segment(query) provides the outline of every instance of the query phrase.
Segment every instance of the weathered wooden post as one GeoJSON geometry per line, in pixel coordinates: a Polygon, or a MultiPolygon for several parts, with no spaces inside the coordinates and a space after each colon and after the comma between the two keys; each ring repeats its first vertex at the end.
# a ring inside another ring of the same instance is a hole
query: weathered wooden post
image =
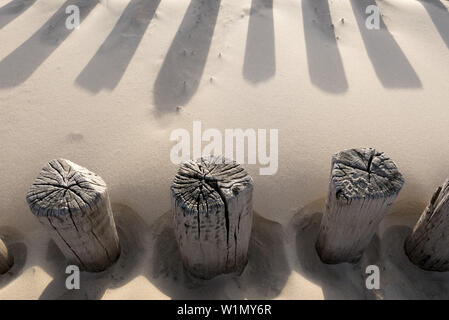
{"type": "Polygon", "coordinates": [[[326,206],[321,225],[316,246],[317,251],[322,261],[331,264],[346,262],[354,263],[358,261],[375,233],[379,223],[388,212],[403,186],[404,180],[395,163],[384,154],[370,148],[361,148],[359,149],[351,149],[340,152],[333,156],[331,166],[331,176],[326,206]]]}
{"type": "Polygon", "coordinates": [[[412,233],[405,243],[405,251],[411,261],[423,269],[434,271],[449,271],[449,180],[446,180],[444,184],[437,189],[432,198],[429,204],[422,214],[414,228],[412,233]]]}
{"type": "Polygon", "coordinates": [[[239,164],[221,157],[204,157],[195,161],[189,161],[182,164],[171,186],[172,204],[177,242],[179,246],[184,265],[189,272],[195,276],[204,279],[209,279],[220,274],[236,272],[242,272],[247,262],[247,254],[252,225],[252,202],[253,180],[239,164]]]}
{"type": "Polygon", "coordinates": [[[14,260],[12,256],[10,254],[6,246],[2,240],[0,238],[0,274],[3,274],[10,270],[10,269],[13,265],[14,260]]]}
{"type": "Polygon", "coordinates": [[[110,204],[109,196],[105,182],[99,176],[80,166],[68,160],[59,159],[50,161],[42,170],[37,178],[30,188],[27,195],[27,201],[32,212],[51,232],[52,237],[67,259],[70,264],[76,265],[83,270],[91,272],[98,272],[104,270],[118,259],[120,252],[119,240],[110,204]]]}

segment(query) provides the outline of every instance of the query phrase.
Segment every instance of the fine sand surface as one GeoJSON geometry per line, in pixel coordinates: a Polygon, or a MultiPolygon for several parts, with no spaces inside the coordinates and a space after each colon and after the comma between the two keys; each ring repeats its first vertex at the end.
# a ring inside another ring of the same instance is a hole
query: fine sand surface
{"type": "Polygon", "coordinates": [[[12,271],[0,277],[0,299],[134,299],[211,298],[324,299],[428,299],[449,298],[449,274],[423,271],[409,262],[403,251],[403,242],[438,185],[449,176],[447,137],[449,133],[449,0],[377,0],[382,15],[380,31],[366,30],[364,9],[376,0],[101,0],[0,0],[0,235],[16,258],[12,271]],[[181,127],[192,132],[192,122],[200,119],[203,128],[279,129],[279,170],[272,176],[259,176],[259,165],[243,165],[253,177],[255,217],[247,267],[241,275],[225,275],[206,282],[192,278],[182,268],[171,222],[169,187],[178,167],[170,162],[170,132],[181,127]],[[81,274],[81,291],[65,291],[65,259],[27,207],[24,195],[46,161],[59,157],[71,160],[99,174],[107,182],[122,246],[121,259],[111,268],[99,274],[81,274]],[[364,146],[386,152],[397,164],[407,181],[399,197],[359,264],[330,266],[320,263],[314,247],[328,185],[331,155],[343,149],[364,146]],[[381,268],[381,289],[368,291],[364,286],[365,266],[376,263],[381,268]],[[75,4],[81,8],[81,28],[71,31],[65,28],[65,6],[75,4]]]}

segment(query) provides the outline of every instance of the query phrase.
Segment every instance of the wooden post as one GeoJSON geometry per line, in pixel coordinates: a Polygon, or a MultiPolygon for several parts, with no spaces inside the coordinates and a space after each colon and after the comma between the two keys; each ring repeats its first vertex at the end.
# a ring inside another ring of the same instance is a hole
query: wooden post
{"type": "Polygon", "coordinates": [[[40,174],[28,191],[27,201],[32,212],[51,232],[52,237],[67,259],[69,263],[79,266],[82,270],[93,272],[103,271],[118,259],[120,252],[119,241],[113,217],[107,188],[105,183],[99,176],[80,166],[68,160],[59,159],[50,161],[42,170],[40,174]]]}
{"type": "Polygon", "coordinates": [[[2,240],[0,238],[0,274],[3,274],[10,270],[10,269],[12,266],[14,261],[13,257],[10,255],[6,246],[2,240]]]}
{"type": "Polygon", "coordinates": [[[176,236],[184,265],[189,272],[198,278],[209,279],[220,274],[235,272],[242,272],[247,262],[247,254],[252,225],[252,202],[253,180],[239,164],[221,157],[204,157],[196,161],[189,161],[182,164],[171,186],[172,204],[176,236]]]}
{"type": "Polygon", "coordinates": [[[420,218],[415,226],[411,235],[405,242],[405,251],[411,261],[423,269],[434,271],[449,271],[449,179],[444,184],[437,189],[432,198],[429,204],[422,214],[420,218]]]}
{"type": "Polygon", "coordinates": [[[395,163],[384,154],[370,148],[344,150],[332,157],[331,176],[327,201],[316,245],[317,252],[323,262],[331,264],[346,262],[354,263],[358,261],[375,233],[380,222],[388,212],[403,186],[404,180],[395,163]]]}

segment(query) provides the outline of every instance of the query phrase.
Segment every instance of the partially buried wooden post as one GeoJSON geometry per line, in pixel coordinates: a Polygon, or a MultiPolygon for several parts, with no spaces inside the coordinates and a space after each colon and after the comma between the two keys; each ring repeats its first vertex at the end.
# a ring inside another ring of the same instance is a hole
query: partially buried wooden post
{"type": "Polygon", "coordinates": [[[363,251],[368,245],[376,231],[380,222],[388,212],[403,186],[404,180],[395,163],[384,154],[370,148],[361,148],[342,151],[332,157],[331,176],[326,206],[321,225],[316,246],[317,251],[322,261],[331,264],[346,262],[354,263],[358,261],[362,255],[363,251]]]}
{"type": "Polygon", "coordinates": [[[6,246],[2,240],[0,238],[0,274],[3,274],[10,270],[13,264],[13,258],[8,251],[7,247],[6,246]]]}
{"type": "Polygon", "coordinates": [[[67,259],[70,264],[76,265],[83,270],[91,272],[98,272],[104,270],[118,259],[120,252],[119,241],[113,217],[107,188],[105,183],[99,176],[80,166],[68,160],[59,159],[50,161],[42,170],[38,177],[29,189],[27,196],[27,201],[32,212],[51,233],[52,237],[67,259]]]}
{"type": "Polygon", "coordinates": [[[411,261],[423,269],[434,271],[449,271],[449,179],[444,184],[437,189],[432,198],[429,204],[422,214],[420,218],[415,226],[411,235],[405,242],[405,251],[411,261]]]}
{"type": "Polygon", "coordinates": [[[247,262],[247,255],[252,225],[252,202],[253,180],[239,164],[221,157],[204,157],[196,161],[189,161],[182,164],[171,186],[172,204],[176,236],[184,265],[189,272],[195,276],[204,279],[209,279],[220,274],[236,272],[242,272],[247,262]]]}

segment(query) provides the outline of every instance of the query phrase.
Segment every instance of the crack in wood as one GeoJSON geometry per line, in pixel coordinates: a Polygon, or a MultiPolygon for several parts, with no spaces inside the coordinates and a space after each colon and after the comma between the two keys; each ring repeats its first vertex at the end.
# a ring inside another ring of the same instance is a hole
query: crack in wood
{"type": "Polygon", "coordinates": [[[228,273],[245,265],[247,257],[247,250],[252,221],[252,206],[251,202],[252,180],[245,170],[234,162],[229,162],[219,157],[210,157],[184,163],[180,168],[171,186],[173,210],[177,237],[184,263],[191,273],[202,278],[210,278],[221,273],[228,273]],[[193,234],[191,225],[193,216],[196,221],[197,229],[193,234]]]}
{"type": "Polygon", "coordinates": [[[361,148],[341,151],[332,157],[331,167],[332,167],[327,201],[316,245],[318,254],[324,263],[357,262],[372,238],[380,222],[387,213],[398,195],[404,183],[404,180],[395,163],[382,153],[370,148],[361,148]]]}

